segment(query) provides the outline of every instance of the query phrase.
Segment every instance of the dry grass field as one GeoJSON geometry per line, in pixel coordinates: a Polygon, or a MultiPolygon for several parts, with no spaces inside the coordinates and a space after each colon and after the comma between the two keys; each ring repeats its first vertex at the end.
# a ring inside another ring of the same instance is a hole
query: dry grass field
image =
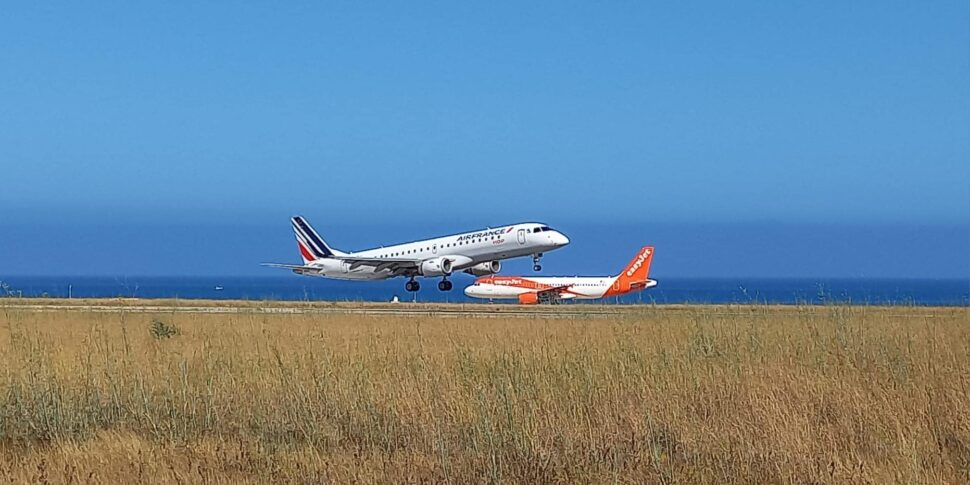
{"type": "Polygon", "coordinates": [[[315,315],[35,312],[0,306],[0,482],[58,483],[479,482],[770,483],[970,483],[970,311],[966,309],[839,307],[647,307],[610,318],[499,317],[495,318],[441,318],[422,316],[315,315]]]}

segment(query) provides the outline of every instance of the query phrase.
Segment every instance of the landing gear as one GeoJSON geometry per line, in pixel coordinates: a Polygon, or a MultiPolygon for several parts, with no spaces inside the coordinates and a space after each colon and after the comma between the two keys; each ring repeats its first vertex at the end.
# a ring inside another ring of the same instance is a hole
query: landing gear
{"type": "Polygon", "coordinates": [[[407,282],[405,286],[406,291],[411,292],[415,292],[419,291],[420,287],[420,283],[412,278],[412,279],[407,282]]]}
{"type": "Polygon", "coordinates": [[[542,257],[542,253],[538,253],[533,256],[533,260],[534,264],[533,268],[535,272],[541,271],[542,268],[540,264],[540,258],[542,257]]]}
{"type": "Polygon", "coordinates": [[[452,290],[453,286],[452,282],[449,281],[445,279],[438,283],[438,287],[440,291],[448,291],[452,290]]]}

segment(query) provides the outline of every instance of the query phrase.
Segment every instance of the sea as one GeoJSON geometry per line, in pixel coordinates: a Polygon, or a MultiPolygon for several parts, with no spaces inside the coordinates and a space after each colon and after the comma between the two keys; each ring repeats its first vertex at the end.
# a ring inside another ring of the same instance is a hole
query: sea
{"type": "MultiPolygon", "coordinates": [[[[420,291],[413,295],[404,290],[404,279],[369,282],[351,282],[294,276],[248,277],[96,276],[0,276],[0,296],[80,298],[107,298],[120,297],[233,300],[338,301],[384,302],[397,298],[402,301],[443,302],[486,302],[464,296],[462,289],[474,281],[459,274],[454,280],[454,289],[448,293],[439,291],[435,279],[423,279],[420,291]]],[[[789,278],[668,278],[659,280],[658,286],[641,292],[598,301],[605,304],[673,304],[677,303],[712,304],[738,303],[797,304],[824,304],[841,303],[874,305],[970,306],[970,279],[823,279],[789,278]]]]}

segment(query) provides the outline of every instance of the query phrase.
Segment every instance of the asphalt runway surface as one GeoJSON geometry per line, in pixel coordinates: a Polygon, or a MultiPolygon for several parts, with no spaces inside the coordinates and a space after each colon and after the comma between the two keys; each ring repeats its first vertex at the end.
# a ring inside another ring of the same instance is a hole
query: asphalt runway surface
{"type": "Polygon", "coordinates": [[[499,309],[484,305],[455,305],[449,308],[440,304],[424,307],[419,304],[402,304],[393,307],[309,306],[241,306],[145,305],[50,304],[16,304],[0,306],[4,309],[37,312],[129,313],[174,313],[197,314],[236,314],[243,313],[297,315],[371,315],[457,317],[526,317],[563,318],[619,316],[629,312],[604,309],[592,309],[574,310],[558,307],[554,311],[544,310],[518,310],[505,307],[499,309]]]}
{"type": "MultiPolygon", "coordinates": [[[[704,315],[739,316],[769,313],[774,315],[824,311],[834,307],[816,306],[763,305],[617,305],[574,304],[529,306],[509,304],[410,303],[294,302],[277,301],[267,302],[196,300],[85,299],[81,300],[58,299],[18,300],[0,301],[0,311],[50,312],[184,314],[254,314],[287,315],[363,315],[453,317],[584,318],[613,318],[625,316],[701,311],[704,315]]],[[[930,318],[942,315],[946,310],[932,307],[896,309],[892,307],[867,307],[857,306],[847,308],[859,310],[868,309],[907,318],[930,318]]]]}

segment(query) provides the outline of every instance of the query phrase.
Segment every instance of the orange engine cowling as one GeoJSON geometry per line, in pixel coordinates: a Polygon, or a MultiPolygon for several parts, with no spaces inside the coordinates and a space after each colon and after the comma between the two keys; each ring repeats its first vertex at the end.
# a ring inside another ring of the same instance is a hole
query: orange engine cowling
{"type": "Polygon", "coordinates": [[[519,295],[518,299],[520,304],[538,304],[538,298],[537,293],[524,293],[519,295]]]}

